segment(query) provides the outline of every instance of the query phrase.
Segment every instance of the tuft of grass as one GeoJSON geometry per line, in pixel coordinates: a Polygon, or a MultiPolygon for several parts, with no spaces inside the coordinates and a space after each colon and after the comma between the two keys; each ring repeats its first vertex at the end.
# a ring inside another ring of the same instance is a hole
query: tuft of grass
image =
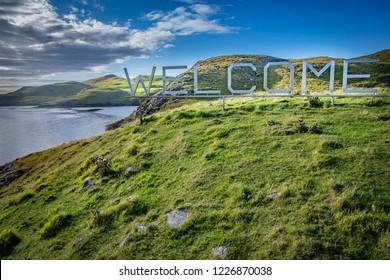
{"type": "Polygon", "coordinates": [[[71,219],[71,215],[67,214],[56,214],[52,216],[51,216],[39,231],[41,238],[48,238],[53,237],[69,225],[71,219]]]}
{"type": "Polygon", "coordinates": [[[319,97],[314,97],[313,96],[306,98],[308,99],[308,103],[310,108],[321,108],[325,105],[324,104],[320,99],[319,97]]]}
{"type": "Polygon", "coordinates": [[[7,256],[12,253],[13,250],[15,246],[19,244],[21,241],[21,239],[15,234],[13,230],[9,229],[7,230],[5,230],[0,233],[0,257],[4,257],[7,256]]]}
{"type": "Polygon", "coordinates": [[[34,197],[34,193],[28,191],[23,193],[17,197],[13,199],[9,202],[9,206],[12,206],[20,204],[27,201],[33,197],[34,197]]]}
{"type": "Polygon", "coordinates": [[[101,212],[95,209],[92,212],[92,220],[89,224],[93,227],[108,227],[112,225],[112,223],[117,222],[126,223],[132,220],[138,215],[145,214],[147,211],[147,207],[141,200],[134,198],[130,197],[126,199],[126,200],[101,212]]]}

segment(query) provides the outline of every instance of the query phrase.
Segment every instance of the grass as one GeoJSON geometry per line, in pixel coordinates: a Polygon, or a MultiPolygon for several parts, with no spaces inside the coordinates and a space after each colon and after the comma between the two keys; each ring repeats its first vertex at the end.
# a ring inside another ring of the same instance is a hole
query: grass
{"type": "Polygon", "coordinates": [[[66,214],[56,214],[54,215],[49,217],[48,221],[47,221],[39,231],[39,233],[41,236],[41,238],[49,238],[54,236],[68,225],[71,218],[71,216],[66,214]]]}
{"type": "MultiPolygon", "coordinates": [[[[18,259],[28,258],[37,259],[212,259],[211,248],[227,245],[227,259],[390,259],[390,196],[388,191],[390,176],[388,161],[390,157],[389,142],[389,104],[386,100],[356,99],[336,99],[336,106],[310,106],[308,100],[287,98],[283,99],[226,99],[226,110],[222,112],[220,100],[208,101],[189,100],[173,103],[163,110],[146,118],[143,126],[132,123],[99,136],[71,142],[49,150],[27,156],[14,162],[15,167],[31,169],[25,175],[0,191],[0,227],[2,244],[10,244],[2,257],[18,259]],[[180,228],[173,229],[166,226],[167,213],[179,209],[187,209],[190,217],[180,228]],[[90,158],[106,159],[109,164],[109,172],[102,174],[98,163],[90,158]],[[94,183],[89,189],[83,189],[85,179],[94,183]],[[146,226],[148,230],[141,233],[136,230],[138,226],[146,226]]],[[[326,97],[317,102],[326,104],[326,97]]]]}
{"type": "Polygon", "coordinates": [[[20,238],[16,235],[12,229],[8,229],[10,230],[2,231],[0,234],[0,257],[3,257],[8,255],[12,253],[13,248],[20,242],[20,238]]]}

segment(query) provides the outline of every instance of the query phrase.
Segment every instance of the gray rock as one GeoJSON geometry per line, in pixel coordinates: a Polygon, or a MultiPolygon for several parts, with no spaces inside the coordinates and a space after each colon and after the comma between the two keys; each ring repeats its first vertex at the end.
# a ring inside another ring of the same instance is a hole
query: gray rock
{"type": "Polygon", "coordinates": [[[211,253],[214,256],[222,259],[226,258],[227,252],[227,247],[225,246],[218,246],[220,247],[216,247],[212,248],[211,253]]]}
{"type": "Polygon", "coordinates": [[[116,205],[120,203],[120,199],[116,199],[110,202],[113,204],[116,205]]]}
{"type": "Polygon", "coordinates": [[[91,188],[94,184],[91,180],[87,179],[87,181],[86,179],[83,186],[83,190],[85,191],[91,188]]]}
{"type": "Polygon", "coordinates": [[[148,227],[139,225],[136,226],[136,231],[139,232],[144,233],[148,231],[148,227]]]}
{"type": "Polygon", "coordinates": [[[276,199],[276,198],[280,197],[281,193],[279,192],[274,192],[270,194],[269,193],[268,198],[272,199],[276,199]]]}
{"type": "Polygon", "coordinates": [[[174,210],[168,213],[167,216],[167,222],[169,227],[174,228],[178,228],[187,221],[188,217],[188,210],[184,209],[182,210],[174,210]]]}
{"type": "Polygon", "coordinates": [[[0,179],[0,190],[4,187],[6,187],[16,180],[22,176],[28,171],[31,169],[27,168],[15,168],[12,163],[8,163],[0,167],[0,175],[2,175],[0,179]]]}
{"type": "Polygon", "coordinates": [[[125,172],[125,176],[129,176],[134,175],[137,171],[138,170],[134,167],[130,167],[128,168],[127,168],[125,172]]]}

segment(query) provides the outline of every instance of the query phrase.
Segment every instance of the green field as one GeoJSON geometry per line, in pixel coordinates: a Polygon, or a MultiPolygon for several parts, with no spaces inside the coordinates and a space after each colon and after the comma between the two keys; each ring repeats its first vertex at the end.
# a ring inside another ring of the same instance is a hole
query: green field
{"type": "Polygon", "coordinates": [[[221,100],[203,101],[171,101],[164,109],[145,117],[142,127],[135,121],[99,136],[72,142],[43,152],[32,154],[0,168],[0,254],[3,259],[214,259],[212,248],[226,246],[226,259],[390,259],[390,194],[389,139],[390,101],[384,98],[336,99],[336,105],[332,106],[326,97],[309,103],[305,98],[228,99],[225,112],[221,110],[221,100]],[[180,227],[172,228],[167,225],[167,214],[174,210],[187,210],[188,218],[180,227]]]}

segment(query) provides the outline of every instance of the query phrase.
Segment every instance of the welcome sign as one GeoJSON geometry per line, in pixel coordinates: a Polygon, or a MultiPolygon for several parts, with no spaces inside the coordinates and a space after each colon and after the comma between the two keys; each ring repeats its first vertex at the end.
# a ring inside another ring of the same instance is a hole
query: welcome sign
{"type": "MultiPolygon", "coordinates": [[[[263,88],[268,94],[283,94],[290,95],[294,88],[294,65],[288,61],[282,61],[278,62],[269,62],[264,66],[263,71],[264,75],[263,88]],[[268,73],[270,68],[281,67],[284,66],[288,67],[290,75],[288,88],[282,89],[272,89],[268,87],[268,73]]],[[[342,94],[355,93],[377,93],[377,89],[373,88],[348,88],[348,79],[364,79],[372,77],[369,73],[359,74],[350,74],[348,70],[349,64],[372,63],[379,62],[379,59],[347,59],[343,61],[342,94]]],[[[312,66],[308,61],[304,60],[302,64],[302,94],[306,94],[307,78],[307,68],[317,77],[320,77],[325,71],[330,70],[330,77],[329,94],[334,94],[335,68],[335,61],[331,60],[319,71],[312,66]]],[[[243,89],[233,88],[232,83],[232,72],[233,68],[248,67],[254,71],[258,70],[253,63],[232,63],[227,70],[227,88],[232,95],[252,94],[257,88],[255,84],[249,90],[243,89]]],[[[146,96],[150,96],[150,93],[156,69],[157,68],[153,66],[148,86],[147,87],[141,75],[139,74],[133,86],[128,74],[127,68],[124,68],[125,75],[129,86],[131,95],[135,94],[140,83],[146,96]]],[[[167,70],[172,70],[187,69],[187,66],[162,66],[163,82],[162,91],[164,95],[189,95],[188,90],[167,90],[167,83],[173,79],[167,76],[167,70]]],[[[207,95],[211,97],[221,95],[221,90],[201,90],[198,86],[198,64],[194,65],[194,77],[193,91],[195,96],[203,95],[207,95]]]]}

